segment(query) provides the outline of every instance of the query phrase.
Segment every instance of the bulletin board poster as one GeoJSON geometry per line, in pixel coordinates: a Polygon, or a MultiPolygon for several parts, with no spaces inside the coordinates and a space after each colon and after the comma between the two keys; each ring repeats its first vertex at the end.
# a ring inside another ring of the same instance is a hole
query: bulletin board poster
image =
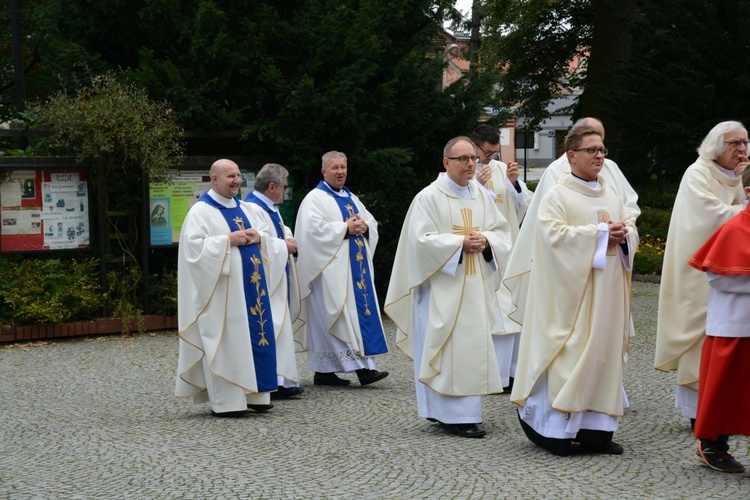
{"type": "Polygon", "coordinates": [[[29,251],[42,250],[85,249],[90,247],[90,224],[88,179],[85,170],[16,170],[8,173],[6,178],[0,185],[0,251],[29,251]]]}
{"type": "MultiPolygon", "coordinates": [[[[179,243],[180,233],[185,219],[190,208],[196,203],[203,193],[211,188],[210,176],[208,170],[182,170],[170,172],[170,182],[164,183],[149,182],[150,245],[155,246],[167,246],[179,243]]],[[[255,181],[255,173],[242,171],[243,182],[238,195],[241,199],[246,193],[251,191],[255,181]]]]}

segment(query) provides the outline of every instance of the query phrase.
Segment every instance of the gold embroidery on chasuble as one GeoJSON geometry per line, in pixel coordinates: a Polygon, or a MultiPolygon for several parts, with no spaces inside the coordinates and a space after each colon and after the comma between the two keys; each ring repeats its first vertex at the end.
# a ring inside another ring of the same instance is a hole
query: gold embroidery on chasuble
{"type": "MultiPolygon", "coordinates": [[[[367,269],[365,266],[365,260],[363,252],[364,246],[365,244],[363,236],[359,235],[360,236],[350,237],[350,245],[352,239],[353,239],[358,248],[356,255],[356,260],[360,270],[360,277],[356,284],[356,289],[362,296],[365,309],[364,313],[366,317],[371,315],[368,302],[369,294],[367,276],[367,269]]],[[[349,217],[355,217],[354,206],[348,203],[345,207],[349,213],[349,217]]]]}
{"type": "Polygon", "coordinates": [[[494,202],[498,205],[504,204],[503,203],[503,195],[500,193],[495,193],[494,184],[492,180],[487,181],[487,187],[494,192],[496,197],[494,202]]]}
{"type": "Polygon", "coordinates": [[[269,345],[268,341],[265,337],[265,328],[266,319],[264,319],[265,310],[262,303],[261,298],[266,295],[266,289],[262,285],[259,269],[261,262],[257,257],[253,256],[250,260],[255,268],[251,277],[251,282],[256,286],[256,304],[250,308],[250,311],[256,321],[260,327],[259,333],[261,338],[258,344],[262,346],[269,345]]]}
{"type": "MultiPolygon", "coordinates": [[[[461,208],[460,210],[463,222],[462,226],[453,224],[453,234],[462,235],[464,236],[479,230],[479,226],[473,226],[473,211],[469,208],[461,208]]],[[[464,256],[466,264],[466,275],[472,275],[476,274],[476,260],[477,254],[473,253],[471,254],[465,253],[464,256]]]]}
{"type": "Polygon", "coordinates": [[[245,230],[244,226],[244,222],[242,218],[243,217],[238,216],[233,219],[233,221],[237,226],[240,230],[245,230]]]}
{"type": "Polygon", "coordinates": [[[365,310],[364,312],[365,316],[370,316],[371,312],[369,309],[368,301],[369,295],[366,277],[366,272],[367,272],[364,261],[363,249],[364,247],[364,239],[361,235],[353,239],[358,247],[356,258],[360,271],[360,278],[357,282],[357,289],[362,295],[364,299],[364,304],[365,310]]]}
{"type": "MultiPolygon", "coordinates": [[[[598,223],[603,223],[601,222],[608,223],[612,221],[607,211],[603,211],[598,213],[598,223]]],[[[613,256],[617,255],[616,248],[616,244],[611,242],[608,245],[606,255],[609,256],[613,256]]]]}

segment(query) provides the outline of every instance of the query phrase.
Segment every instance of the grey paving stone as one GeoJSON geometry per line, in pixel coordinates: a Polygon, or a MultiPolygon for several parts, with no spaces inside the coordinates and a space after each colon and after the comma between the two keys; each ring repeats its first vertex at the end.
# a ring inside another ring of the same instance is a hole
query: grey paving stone
{"type": "MultiPolygon", "coordinates": [[[[344,388],[314,387],[302,353],[297,358],[306,392],[299,400],[279,401],[271,412],[234,420],[212,418],[208,407],[173,397],[178,341],[174,333],[166,333],[0,346],[0,498],[25,499],[157,498],[162,499],[246,498],[402,499],[407,498],[654,498],[750,498],[749,474],[720,474],[701,467],[693,459],[695,444],[687,422],[673,408],[674,376],[654,371],[653,363],[658,283],[636,283],[633,289],[636,335],[631,341],[625,383],[630,403],[615,439],[625,447],[624,455],[555,457],[532,445],[523,435],[507,395],[485,397],[483,427],[489,432],[485,439],[464,439],[449,435],[417,415],[411,362],[397,349],[377,360],[378,368],[392,372],[390,378],[362,389],[351,374],[352,386],[344,388]]],[[[734,456],[750,466],[747,437],[731,438],[734,456]]],[[[393,324],[386,322],[391,347],[395,334],[393,324]]]]}

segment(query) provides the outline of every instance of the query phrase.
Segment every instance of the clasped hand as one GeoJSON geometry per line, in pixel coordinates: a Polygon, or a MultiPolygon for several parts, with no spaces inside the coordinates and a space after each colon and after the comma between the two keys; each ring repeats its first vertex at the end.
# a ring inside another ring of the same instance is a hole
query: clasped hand
{"type": "Polygon", "coordinates": [[[609,243],[621,244],[626,242],[628,230],[624,223],[620,222],[608,222],[609,234],[609,243]]]}
{"type": "Polygon", "coordinates": [[[239,246],[260,243],[261,237],[259,233],[254,229],[250,228],[250,229],[239,230],[229,233],[230,245],[233,246],[239,246]]]}
{"type": "Polygon", "coordinates": [[[348,234],[353,235],[359,235],[364,234],[367,230],[367,225],[365,221],[358,215],[356,214],[346,220],[348,228],[348,234]]]}
{"type": "Polygon", "coordinates": [[[487,244],[487,240],[485,236],[479,233],[472,233],[466,234],[463,243],[463,248],[464,252],[469,253],[481,253],[485,249],[487,244]]]}

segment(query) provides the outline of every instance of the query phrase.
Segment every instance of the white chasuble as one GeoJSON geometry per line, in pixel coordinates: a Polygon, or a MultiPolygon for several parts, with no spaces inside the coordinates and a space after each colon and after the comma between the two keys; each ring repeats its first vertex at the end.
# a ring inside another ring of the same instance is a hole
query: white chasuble
{"type": "Polygon", "coordinates": [[[306,195],[298,210],[295,227],[295,238],[298,244],[297,272],[299,281],[301,305],[300,319],[303,323],[304,342],[308,355],[308,366],[312,371],[330,372],[334,371],[349,372],[361,368],[374,368],[373,363],[366,358],[355,293],[367,293],[374,301],[370,314],[373,319],[380,321],[380,313],[372,272],[374,268],[372,260],[378,241],[378,223],[357,197],[347,191],[345,195],[356,207],[359,214],[368,226],[367,238],[351,239],[347,237],[348,228],[337,203],[332,195],[322,189],[316,188],[306,195]],[[370,272],[363,290],[353,276],[351,267],[349,246],[356,241],[364,242],[366,261],[370,272]]]}
{"type": "Polygon", "coordinates": [[[406,216],[400,237],[384,309],[397,325],[397,346],[413,360],[417,351],[421,352],[421,361],[418,370],[418,380],[439,394],[453,396],[472,396],[503,392],[493,346],[491,332],[497,312],[495,269],[481,254],[462,253],[463,237],[470,232],[484,234],[496,260],[502,259],[510,249],[510,236],[507,224],[488,193],[477,185],[473,185],[470,199],[459,198],[446,184],[443,174],[415,197],[406,216]],[[414,319],[415,309],[415,289],[425,287],[429,293],[429,302],[419,322],[424,325],[424,345],[415,345],[414,319]],[[445,267],[461,251],[460,262],[455,269],[445,267]]]}
{"type": "MultiPolygon", "coordinates": [[[[512,302],[509,313],[504,316],[504,326],[506,333],[517,333],[521,331],[521,326],[526,308],[526,300],[529,282],[529,273],[532,265],[534,237],[538,216],[539,206],[546,192],[557,183],[561,175],[570,173],[570,165],[567,157],[564,153],[560,158],[551,163],[546,169],[535,190],[507,263],[503,279],[503,287],[510,293],[512,302]]],[[[630,214],[635,220],[641,214],[638,205],[638,195],[630,185],[617,164],[606,158],[598,177],[607,186],[616,192],[630,214]]]]}
{"type": "MultiPolygon", "coordinates": [[[[296,267],[293,256],[288,254],[284,239],[290,232],[277,212],[278,223],[273,220],[267,205],[259,205],[266,202],[260,198],[256,198],[251,201],[245,202],[252,213],[266,224],[273,233],[269,236],[276,236],[276,240],[283,244],[288,256],[286,260],[267,267],[266,272],[268,286],[273,317],[276,346],[277,372],[279,377],[297,383],[299,378],[296,362],[296,352],[293,331],[294,319],[292,315],[291,298],[295,294],[290,292],[297,286],[296,273],[296,267]]],[[[281,380],[279,385],[290,386],[281,380]]],[[[297,314],[300,309],[296,306],[297,314]]]]}
{"type": "MultiPolygon", "coordinates": [[[[259,404],[267,402],[268,392],[264,399],[256,399],[258,391],[243,283],[243,262],[238,248],[230,246],[228,234],[230,230],[220,210],[198,201],[189,211],[181,231],[178,265],[178,298],[179,350],[178,371],[176,379],[176,397],[193,397],[196,403],[207,401],[212,391],[211,404],[213,410],[219,412],[245,410],[248,402],[259,404]]],[[[243,207],[253,228],[263,235],[260,248],[264,266],[277,259],[285,260],[286,256],[267,234],[269,228],[243,207]]],[[[213,195],[216,200],[228,206],[236,201],[213,195]]]]}
{"type": "Polygon", "coordinates": [[[534,387],[543,375],[547,377],[549,401],[553,409],[564,412],[592,411],[619,417],[623,412],[622,373],[627,351],[630,328],[630,270],[638,242],[634,219],[624,206],[618,195],[601,180],[602,187],[595,188],[582,184],[570,175],[563,175],[555,186],[551,188],[540,203],[534,245],[534,256],[515,381],[510,401],[522,407],[534,387]],[[629,254],[625,255],[619,246],[608,249],[604,270],[592,268],[599,234],[598,223],[607,220],[624,222],[628,229],[629,254]]]}
{"type": "Polygon", "coordinates": [[[687,169],[681,181],[672,212],[668,233],[661,279],[658,314],[655,362],[656,369],[664,371],[677,370],[677,384],[694,390],[698,390],[698,377],[702,345],[705,337],[706,315],[709,293],[709,287],[704,274],[688,265],[689,260],[710,236],[723,224],[743,210],[744,193],[739,178],[732,178],[725,174],[711,161],[699,158],[696,162],[687,169]]]}

